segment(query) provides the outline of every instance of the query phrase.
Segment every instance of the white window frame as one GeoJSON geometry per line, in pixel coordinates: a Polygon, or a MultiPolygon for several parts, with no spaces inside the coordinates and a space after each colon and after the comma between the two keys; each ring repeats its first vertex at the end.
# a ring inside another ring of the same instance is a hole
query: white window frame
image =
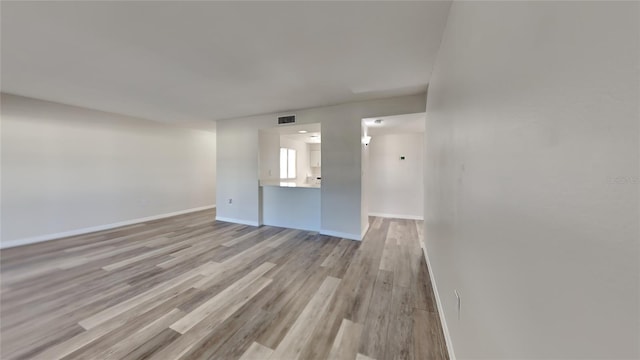
{"type": "Polygon", "coordinates": [[[296,150],[290,148],[280,147],[280,179],[286,180],[297,179],[297,157],[296,150]]]}

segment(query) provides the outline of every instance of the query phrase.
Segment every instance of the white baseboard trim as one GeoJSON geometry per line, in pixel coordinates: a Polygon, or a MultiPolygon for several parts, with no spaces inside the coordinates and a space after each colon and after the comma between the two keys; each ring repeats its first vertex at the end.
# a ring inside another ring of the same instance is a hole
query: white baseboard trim
{"type": "Polygon", "coordinates": [[[339,232],[328,230],[320,230],[319,233],[323,235],[333,236],[336,237],[353,240],[360,241],[361,241],[360,234],[354,234],[339,232]]]}
{"type": "Polygon", "coordinates": [[[216,207],[216,205],[209,206],[199,207],[174,212],[157,215],[129,220],[108,224],[78,229],[62,232],[42,235],[26,238],[11,240],[0,243],[0,249],[3,249],[59,239],[63,238],[91,233],[145,222],[189,213],[211,209],[216,207]]]}
{"type": "Polygon", "coordinates": [[[366,234],[368,231],[370,226],[369,222],[367,222],[366,227],[363,229],[360,240],[363,240],[366,235],[366,234]]]}
{"type": "Polygon", "coordinates": [[[452,342],[450,334],[445,317],[440,296],[437,287],[435,280],[433,269],[428,258],[425,245],[421,241],[421,246],[425,257],[435,298],[439,316],[442,326],[446,344],[449,355],[449,360],[456,360],[452,342]]]}
{"type": "Polygon", "coordinates": [[[319,232],[319,229],[315,228],[309,228],[297,226],[293,226],[281,224],[276,224],[264,223],[264,221],[261,225],[284,228],[289,229],[299,230],[311,232],[319,232]]]}
{"type": "Polygon", "coordinates": [[[396,214],[380,213],[369,213],[369,216],[371,216],[387,218],[406,219],[411,220],[424,220],[423,216],[409,215],[396,214]]]}
{"type": "Polygon", "coordinates": [[[233,223],[258,227],[260,224],[256,221],[250,221],[242,219],[238,219],[225,217],[221,217],[217,216],[216,221],[228,222],[233,223]]]}

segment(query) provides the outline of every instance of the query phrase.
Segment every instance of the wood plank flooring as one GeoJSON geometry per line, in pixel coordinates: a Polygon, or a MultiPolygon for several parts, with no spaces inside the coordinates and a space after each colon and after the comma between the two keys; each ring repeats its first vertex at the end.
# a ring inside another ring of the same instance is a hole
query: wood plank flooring
{"type": "Polygon", "coordinates": [[[370,218],[371,228],[362,243],[303,231],[263,226],[259,228],[215,221],[215,209],[145,223],[0,251],[0,354],[2,359],[254,359],[258,360],[321,359],[448,359],[425,260],[420,246],[421,222],[391,219],[370,218]]]}

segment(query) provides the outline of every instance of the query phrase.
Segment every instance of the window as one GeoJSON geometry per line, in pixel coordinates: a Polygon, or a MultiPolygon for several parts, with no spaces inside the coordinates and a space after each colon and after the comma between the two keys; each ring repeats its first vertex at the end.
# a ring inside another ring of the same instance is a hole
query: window
{"type": "Polygon", "coordinates": [[[296,179],[296,150],[287,148],[280,148],[280,179],[296,179]]]}

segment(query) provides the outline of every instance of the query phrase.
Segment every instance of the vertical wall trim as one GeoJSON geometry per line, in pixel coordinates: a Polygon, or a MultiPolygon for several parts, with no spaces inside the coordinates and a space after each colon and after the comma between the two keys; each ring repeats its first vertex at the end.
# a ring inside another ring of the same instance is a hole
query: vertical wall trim
{"type": "Polygon", "coordinates": [[[434,294],[436,299],[436,303],[440,320],[441,323],[450,360],[456,360],[452,342],[445,317],[440,296],[438,290],[434,275],[433,269],[430,263],[429,258],[427,255],[426,247],[421,240],[421,245],[428,269],[429,274],[434,294]]]}

